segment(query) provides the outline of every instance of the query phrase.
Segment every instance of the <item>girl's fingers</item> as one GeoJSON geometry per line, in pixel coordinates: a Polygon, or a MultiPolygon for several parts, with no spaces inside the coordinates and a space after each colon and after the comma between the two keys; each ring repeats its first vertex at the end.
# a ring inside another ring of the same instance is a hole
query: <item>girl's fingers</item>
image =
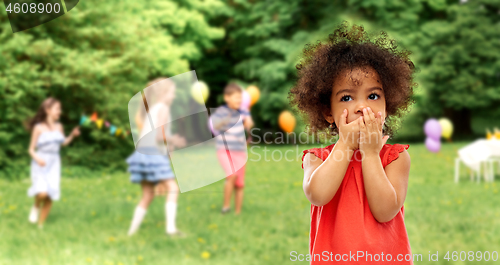
{"type": "Polygon", "coordinates": [[[368,107],[367,110],[372,121],[374,122],[376,118],[375,115],[375,113],[371,110],[372,109],[368,107]]]}
{"type": "Polygon", "coordinates": [[[371,108],[367,107],[366,110],[366,114],[363,114],[367,116],[367,120],[364,122],[371,128],[369,129],[373,129],[373,123],[375,123],[376,122],[374,113],[372,112],[371,108]]]}
{"type": "Polygon", "coordinates": [[[372,109],[368,107],[369,117],[370,115],[371,121],[371,126],[373,131],[378,131],[379,129],[378,124],[379,124],[375,114],[372,109]]]}
{"type": "Polygon", "coordinates": [[[359,123],[360,131],[365,131],[366,129],[366,125],[364,120],[363,117],[361,117],[358,119],[359,123]]]}
{"type": "Polygon", "coordinates": [[[376,116],[377,116],[376,121],[376,125],[378,130],[381,131],[382,129],[382,117],[381,112],[378,112],[376,116]]]}
{"type": "Polygon", "coordinates": [[[359,131],[359,135],[357,143],[360,144],[362,143],[364,137],[364,133],[366,129],[365,123],[364,122],[363,117],[361,117],[357,119],[358,123],[359,131]]]}
{"type": "Polygon", "coordinates": [[[340,121],[340,126],[348,124],[347,123],[347,117],[348,113],[347,109],[344,109],[343,113],[341,114],[340,121]]]}
{"type": "Polygon", "coordinates": [[[382,145],[385,145],[389,137],[388,135],[387,135],[383,137],[382,140],[382,145]]]}
{"type": "Polygon", "coordinates": [[[367,110],[365,107],[363,110],[363,114],[362,118],[364,121],[365,125],[368,125],[366,126],[370,125],[371,121],[369,120],[371,120],[367,110]]]}
{"type": "Polygon", "coordinates": [[[372,131],[373,129],[373,125],[374,121],[372,116],[368,110],[368,108],[364,108],[363,111],[363,115],[364,119],[367,129],[367,130],[372,131]]]}

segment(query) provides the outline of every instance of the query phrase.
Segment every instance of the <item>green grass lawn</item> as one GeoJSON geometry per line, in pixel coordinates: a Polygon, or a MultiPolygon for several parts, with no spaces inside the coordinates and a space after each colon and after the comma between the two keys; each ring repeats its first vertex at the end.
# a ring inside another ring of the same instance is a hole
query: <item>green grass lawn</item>
{"type": "MultiPolygon", "coordinates": [[[[140,197],[139,185],[130,184],[126,172],[117,172],[110,174],[96,173],[95,177],[83,177],[63,175],[61,200],[55,204],[44,229],[40,230],[26,220],[33,201],[25,194],[30,183],[27,175],[22,181],[0,180],[0,264],[165,264],[290,264],[290,252],[308,253],[309,212],[310,206],[302,191],[301,151],[307,146],[269,146],[265,162],[263,146],[250,154],[247,170],[243,213],[239,216],[220,214],[223,182],[218,182],[200,189],[180,194],[177,223],[179,228],[188,235],[184,238],[171,239],[165,235],[164,197],[156,197],[137,235],[128,238],[126,234],[134,208],[140,197]],[[291,148],[296,156],[294,161],[273,161],[270,156],[275,150],[275,158],[280,158],[276,150],[285,151],[291,148]],[[258,158],[257,153],[261,155],[261,161],[252,161],[258,158]]],[[[454,159],[457,151],[464,143],[444,144],[440,154],[428,153],[422,144],[412,144],[408,150],[412,158],[412,165],[405,214],[406,223],[413,254],[423,254],[423,261],[417,264],[476,264],[477,262],[448,262],[443,259],[446,251],[500,251],[500,196],[498,183],[471,182],[464,169],[459,185],[453,182],[454,159]],[[439,250],[439,262],[428,262],[428,252],[435,253],[439,250]]]]}

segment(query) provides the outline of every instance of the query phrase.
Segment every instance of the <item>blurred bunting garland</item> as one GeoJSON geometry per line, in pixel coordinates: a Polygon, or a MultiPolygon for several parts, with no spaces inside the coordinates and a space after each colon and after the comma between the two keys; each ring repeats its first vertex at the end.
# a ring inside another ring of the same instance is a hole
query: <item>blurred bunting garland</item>
{"type": "Polygon", "coordinates": [[[98,129],[102,129],[103,125],[107,128],[109,128],[109,132],[110,134],[118,137],[121,136],[122,138],[126,138],[130,133],[130,131],[120,128],[101,118],[99,118],[97,112],[94,112],[90,117],[83,114],[81,116],[80,121],[80,125],[82,125],[86,126],[92,124],[90,123],[95,123],[95,124],[98,129]]]}
{"type": "Polygon", "coordinates": [[[103,124],[103,120],[102,119],[98,119],[96,122],[96,124],[99,130],[100,129],[101,129],[103,124]]]}

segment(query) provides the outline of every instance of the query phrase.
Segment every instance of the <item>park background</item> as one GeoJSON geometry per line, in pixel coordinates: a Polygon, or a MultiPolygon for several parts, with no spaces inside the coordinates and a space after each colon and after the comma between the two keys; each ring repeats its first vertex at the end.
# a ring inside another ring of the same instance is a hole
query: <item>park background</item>
{"type": "MultiPolygon", "coordinates": [[[[28,132],[25,126],[45,97],[54,96],[63,102],[63,114],[61,120],[67,131],[79,123],[81,115],[95,113],[121,128],[129,127],[127,104],[131,97],[155,77],[176,75],[192,70],[211,88],[206,107],[216,107],[222,103],[222,90],[229,80],[260,87],[261,97],[250,111],[260,132],[281,132],[277,119],[282,110],[291,110],[286,96],[296,77],[295,65],[305,44],[325,39],[342,20],[363,25],[369,32],[386,31],[403,48],[413,51],[411,57],[417,68],[415,103],[392,142],[409,143],[412,166],[406,206],[406,220],[412,251],[424,254],[424,265],[429,253],[452,251],[500,251],[500,216],[498,182],[489,183],[453,182],[453,163],[457,150],[500,124],[500,2],[495,0],[467,1],[422,0],[348,1],[307,0],[287,1],[221,1],[217,0],[155,1],[82,1],[66,15],[34,28],[13,34],[5,9],[0,8],[0,245],[0,264],[281,264],[290,262],[289,252],[308,253],[309,204],[302,192],[301,150],[320,144],[300,145],[294,161],[254,159],[267,148],[272,151],[296,150],[297,145],[259,145],[249,157],[244,213],[241,217],[221,216],[222,182],[180,195],[178,225],[189,234],[185,239],[172,240],[164,235],[163,201],[157,199],[136,238],[125,237],[134,206],[139,197],[139,188],[129,183],[124,160],[134,149],[132,138],[115,137],[103,128],[83,127],[81,137],[62,151],[63,165],[62,200],[56,204],[44,230],[40,231],[28,224],[27,217],[31,201],[26,195],[29,179],[28,132]],[[448,117],[454,124],[453,142],[444,142],[438,154],[425,150],[423,124],[431,117],[448,117]]],[[[297,115],[296,135],[304,130],[304,125],[297,115]]],[[[431,264],[447,264],[441,260],[431,264]]]]}

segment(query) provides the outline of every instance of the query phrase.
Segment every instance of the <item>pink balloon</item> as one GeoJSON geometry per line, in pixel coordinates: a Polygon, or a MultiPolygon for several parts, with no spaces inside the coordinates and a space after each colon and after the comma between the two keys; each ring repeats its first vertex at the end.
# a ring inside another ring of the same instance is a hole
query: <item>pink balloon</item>
{"type": "Polygon", "coordinates": [[[247,91],[243,91],[242,97],[242,101],[240,109],[243,110],[249,110],[249,109],[251,102],[251,98],[250,94],[247,91]]]}
{"type": "Polygon", "coordinates": [[[425,141],[425,145],[429,151],[436,153],[439,152],[441,144],[439,140],[435,140],[430,137],[427,137],[425,141]]]}
{"type": "Polygon", "coordinates": [[[213,135],[217,136],[218,135],[218,131],[214,130],[211,117],[209,117],[208,120],[208,126],[213,135]]]}
{"type": "Polygon", "coordinates": [[[426,136],[438,141],[440,140],[441,136],[442,129],[440,124],[439,121],[433,118],[429,118],[424,125],[424,131],[426,135],[426,136]]]}

